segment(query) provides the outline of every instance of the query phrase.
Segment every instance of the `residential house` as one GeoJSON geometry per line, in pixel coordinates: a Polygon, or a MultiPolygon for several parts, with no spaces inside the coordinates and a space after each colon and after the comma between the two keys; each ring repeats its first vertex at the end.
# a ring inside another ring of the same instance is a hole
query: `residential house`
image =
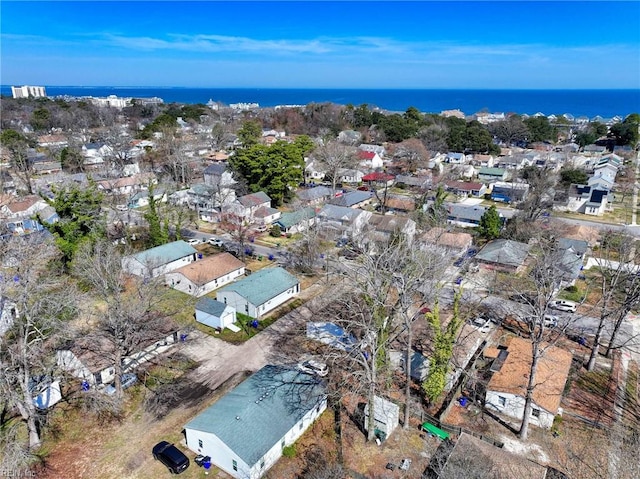
{"type": "MultiPolygon", "coordinates": [[[[487,386],[485,406],[509,417],[521,420],[524,414],[525,397],[528,379],[532,361],[532,355],[530,342],[524,339],[513,337],[507,348],[507,355],[499,370],[493,374],[487,386]]],[[[547,429],[552,427],[555,416],[561,413],[560,405],[572,362],[572,353],[555,346],[543,344],[542,348],[545,352],[538,360],[535,385],[532,395],[532,402],[530,418],[531,424],[547,429]]]]}
{"type": "Polygon", "coordinates": [[[136,175],[113,179],[97,181],[97,189],[108,195],[131,195],[146,189],[151,185],[157,184],[157,179],[153,173],[144,173],[136,175]]]}
{"type": "Polygon", "coordinates": [[[34,195],[30,195],[21,199],[17,199],[13,197],[8,197],[0,208],[0,218],[5,226],[12,234],[21,235],[43,230],[44,228],[37,218],[40,217],[44,222],[51,223],[58,221],[58,216],[54,209],[47,204],[41,197],[34,195]]]}
{"type": "Polygon", "coordinates": [[[568,193],[567,203],[553,208],[569,211],[599,216],[603,215],[607,208],[609,201],[610,193],[608,190],[600,189],[586,185],[571,184],[568,193]]]}
{"type": "Polygon", "coordinates": [[[38,146],[44,148],[63,148],[68,146],[68,142],[67,138],[63,135],[55,134],[48,134],[37,137],[38,146]]]}
{"type": "Polygon", "coordinates": [[[587,182],[588,185],[594,188],[610,191],[613,189],[618,170],[618,167],[613,164],[607,163],[603,164],[597,164],[594,168],[594,172],[587,182]]]}
{"type": "Polygon", "coordinates": [[[500,168],[481,167],[478,173],[478,177],[480,180],[492,182],[499,181],[504,181],[507,175],[506,169],[500,168]]]}
{"type": "Polygon", "coordinates": [[[516,273],[523,269],[524,265],[529,253],[530,246],[527,244],[510,240],[500,239],[491,241],[485,245],[475,257],[476,261],[485,265],[487,268],[509,272],[516,273]]]}
{"type": "Polygon", "coordinates": [[[271,208],[271,198],[264,192],[260,191],[255,193],[248,194],[237,198],[235,202],[226,206],[225,209],[232,211],[239,216],[246,219],[252,219],[255,212],[262,207],[271,208]]]}
{"type": "Polygon", "coordinates": [[[470,196],[475,197],[483,197],[487,189],[485,184],[481,183],[471,182],[454,181],[446,182],[446,186],[447,190],[453,193],[458,196],[466,197],[470,196]]]}
{"type": "Polygon", "coordinates": [[[443,248],[452,256],[459,256],[471,248],[473,244],[473,236],[468,233],[457,233],[449,232],[443,228],[434,227],[423,234],[420,239],[421,244],[428,249],[432,248],[434,244],[443,248]]]}
{"type": "Polygon", "coordinates": [[[365,182],[371,186],[383,187],[388,186],[392,186],[395,180],[395,176],[387,173],[381,172],[372,172],[362,177],[362,181],[365,182]]]}
{"type": "Polygon", "coordinates": [[[354,191],[350,191],[334,198],[329,201],[330,204],[344,207],[355,208],[360,208],[367,205],[371,203],[374,198],[374,193],[369,191],[363,191],[358,190],[354,191]]]}
{"type": "Polygon", "coordinates": [[[84,158],[84,163],[85,167],[100,166],[105,162],[105,158],[110,157],[113,153],[113,149],[109,146],[103,143],[87,143],[82,146],[81,152],[84,158]]]}
{"type": "Polygon", "coordinates": [[[532,166],[535,162],[537,158],[533,157],[528,157],[522,154],[515,154],[507,156],[501,156],[493,166],[510,170],[519,170],[524,168],[528,166],[532,166]]]}
{"type": "Polygon", "coordinates": [[[279,209],[263,206],[253,211],[253,219],[255,224],[261,226],[268,227],[280,218],[282,212],[278,210],[279,209]]]}
{"type": "Polygon", "coordinates": [[[303,190],[298,191],[297,196],[301,202],[307,205],[312,205],[316,204],[323,203],[332,197],[332,193],[331,189],[325,186],[314,186],[316,187],[301,189],[303,190]]]}
{"type": "Polygon", "coordinates": [[[326,386],[320,378],[289,367],[266,365],[219,399],[212,405],[186,424],[184,428],[187,447],[197,454],[210,457],[212,464],[232,477],[239,479],[257,479],[263,476],[280,458],[285,447],[292,445],[323,412],[327,406],[326,386]]]}
{"type": "Polygon", "coordinates": [[[397,195],[391,195],[386,198],[385,203],[385,207],[388,212],[405,213],[409,213],[416,210],[416,200],[414,197],[397,195]]]}
{"type": "Polygon", "coordinates": [[[477,227],[487,208],[477,205],[467,205],[459,203],[447,203],[445,207],[447,214],[447,223],[462,227],[477,227]]]}
{"type": "MultiPolygon", "coordinates": [[[[150,193],[149,190],[141,190],[130,197],[127,203],[127,207],[131,209],[140,208],[144,207],[149,205],[149,197],[150,193]]],[[[167,202],[168,198],[166,191],[163,188],[159,187],[153,190],[153,197],[156,202],[165,203],[167,202]]]]}
{"type": "Polygon", "coordinates": [[[474,154],[472,160],[472,161],[475,166],[491,168],[494,167],[495,159],[492,155],[478,154],[474,154]]]}
{"type": "Polygon", "coordinates": [[[492,184],[491,195],[491,200],[508,203],[516,203],[524,200],[528,194],[530,186],[528,183],[520,182],[497,182],[492,184]]]}
{"type": "Polygon", "coordinates": [[[50,153],[35,150],[35,149],[30,148],[26,150],[27,159],[34,173],[38,175],[43,175],[62,172],[62,168],[60,160],[50,153]]]}
{"type": "Polygon", "coordinates": [[[549,473],[554,469],[541,465],[519,454],[509,451],[505,448],[496,446],[484,439],[479,438],[465,432],[461,432],[453,444],[450,439],[440,447],[432,457],[423,477],[432,479],[458,477],[462,473],[468,477],[481,478],[553,479],[567,479],[564,475],[553,475],[549,473]]]}
{"type": "Polygon", "coordinates": [[[126,256],[122,259],[122,267],[124,271],[130,274],[145,277],[157,277],[168,272],[176,270],[195,261],[198,253],[193,247],[184,241],[180,240],[149,249],[132,255],[126,256]]]}
{"type": "Polygon", "coordinates": [[[589,145],[586,145],[582,150],[585,155],[596,156],[604,154],[606,151],[606,147],[593,144],[589,145]]]}
{"type": "Polygon", "coordinates": [[[312,207],[307,207],[291,212],[286,212],[281,214],[280,218],[276,220],[274,224],[278,225],[283,233],[290,234],[300,233],[301,232],[309,229],[316,222],[316,210],[312,207]]]}
{"type": "Polygon", "coordinates": [[[377,153],[373,151],[367,151],[359,150],[357,155],[360,166],[370,169],[382,168],[383,164],[383,160],[377,153]]]}
{"type": "Polygon", "coordinates": [[[203,297],[195,304],[195,318],[197,322],[218,330],[222,330],[226,328],[233,328],[233,325],[236,321],[236,312],[233,307],[208,297],[203,297]]]}
{"type": "Polygon", "coordinates": [[[322,233],[335,238],[340,237],[355,237],[361,234],[372,213],[367,211],[346,207],[327,204],[317,215],[318,222],[322,233]]]}
{"type": "Polygon", "coordinates": [[[325,177],[326,171],[320,162],[311,158],[305,158],[305,181],[309,183],[317,182],[321,182],[325,177]]]}
{"type": "Polygon", "coordinates": [[[347,184],[357,184],[362,182],[365,175],[362,171],[354,169],[340,169],[338,173],[338,179],[340,183],[347,184]]]}
{"type": "Polygon", "coordinates": [[[216,187],[218,189],[230,189],[237,183],[233,177],[233,173],[229,170],[226,162],[219,162],[208,165],[203,172],[204,181],[205,185],[216,187]]]}
{"type": "Polygon", "coordinates": [[[231,282],[245,274],[245,264],[241,261],[229,253],[225,252],[206,257],[206,258],[188,264],[165,274],[165,281],[166,285],[172,288],[197,297],[202,296],[231,282]]]}
{"type": "Polygon", "coordinates": [[[358,146],[358,150],[363,151],[376,153],[380,158],[384,158],[386,151],[385,147],[384,147],[380,145],[371,144],[367,144],[363,143],[358,146]]]}
{"type": "Polygon", "coordinates": [[[290,299],[298,295],[300,291],[300,284],[297,278],[279,266],[272,268],[264,268],[248,276],[217,291],[216,300],[233,307],[238,311],[251,317],[258,319],[290,299]]]}
{"type": "Polygon", "coordinates": [[[354,238],[358,243],[365,243],[370,240],[387,243],[389,240],[397,235],[403,236],[410,245],[413,241],[417,227],[416,222],[407,217],[403,216],[390,215],[372,214],[368,220],[368,224],[369,228],[362,237],[354,238]]]}
{"type": "Polygon", "coordinates": [[[409,187],[416,188],[421,190],[425,190],[431,187],[433,178],[431,172],[426,172],[426,174],[413,176],[411,175],[396,175],[396,183],[399,185],[403,185],[409,187]]]}
{"type": "MultiPolygon", "coordinates": [[[[115,348],[113,343],[104,337],[88,335],[77,339],[64,348],[56,352],[57,363],[60,368],[68,372],[73,376],[84,380],[93,386],[106,385],[115,380],[115,370],[113,366],[115,348]]],[[[137,350],[130,355],[122,359],[123,372],[133,370],[143,363],[166,351],[178,341],[179,328],[175,323],[167,318],[156,326],[145,331],[139,339],[137,350]]]]}
{"type": "Polygon", "coordinates": [[[465,164],[467,160],[466,156],[464,153],[456,152],[448,152],[445,157],[445,161],[446,163],[455,164],[465,164]]]}
{"type": "Polygon", "coordinates": [[[580,275],[582,270],[584,257],[589,248],[587,241],[568,238],[559,238],[556,242],[556,247],[560,253],[560,257],[557,263],[557,265],[562,273],[561,288],[567,287],[573,285],[580,275]]]}

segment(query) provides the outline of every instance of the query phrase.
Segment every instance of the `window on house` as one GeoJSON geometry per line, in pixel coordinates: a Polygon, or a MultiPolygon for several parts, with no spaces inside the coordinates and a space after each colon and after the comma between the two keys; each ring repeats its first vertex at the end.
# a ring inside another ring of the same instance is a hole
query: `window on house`
{"type": "Polygon", "coordinates": [[[201,448],[203,447],[203,442],[200,438],[198,441],[198,447],[201,448]]]}
{"type": "Polygon", "coordinates": [[[302,421],[299,425],[299,429],[302,430],[303,429],[303,425],[302,421]]]}
{"type": "Polygon", "coordinates": [[[540,416],[540,409],[534,408],[532,408],[532,416],[536,418],[539,418],[540,416]]]}
{"type": "Polygon", "coordinates": [[[281,444],[281,448],[284,448],[286,444],[285,439],[282,439],[281,444]]]}
{"type": "Polygon", "coordinates": [[[234,471],[238,471],[238,467],[237,462],[236,460],[232,460],[232,467],[234,471]]]}
{"type": "Polygon", "coordinates": [[[505,406],[506,404],[506,398],[501,396],[498,396],[498,402],[500,406],[505,406]]]}
{"type": "Polygon", "coordinates": [[[260,467],[262,470],[265,466],[265,462],[264,458],[262,458],[260,463],[260,467]]]}

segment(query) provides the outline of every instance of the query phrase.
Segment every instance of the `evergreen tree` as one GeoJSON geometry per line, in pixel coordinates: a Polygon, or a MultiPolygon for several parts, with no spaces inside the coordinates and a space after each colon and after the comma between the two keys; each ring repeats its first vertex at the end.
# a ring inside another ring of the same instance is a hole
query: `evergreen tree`
{"type": "Polygon", "coordinates": [[[502,226],[502,221],[495,205],[491,205],[481,217],[477,231],[481,237],[491,240],[499,237],[502,226]]]}
{"type": "Polygon", "coordinates": [[[159,246],[165,244],[169,241],[168,229],[168,225],[166,222],[164,228],[158,212],[159,201],[155,197],[155,188],[150,184],[148,191],[148,197],[149,207],[147,211],[144,215],[144,219],[149,223],[149,242],[152,247],[159,246]]]}
{"type": "Polygon", "coordinates": [[[69,265],[80,243],[84,241],[90,241],[94,242],[99,238],[106,236],[101,211],[103,196],[98,190],[94,181],[90,180],[87,188],[81,188],[75,185],[58,188],[52,185],[53,198],[42,197],[56,212],[58,216],[58,221],[49,223],[38,217],[39,222],[55,237],[55,242],[63,255],[62,259],[65,267],[69,265]]]}

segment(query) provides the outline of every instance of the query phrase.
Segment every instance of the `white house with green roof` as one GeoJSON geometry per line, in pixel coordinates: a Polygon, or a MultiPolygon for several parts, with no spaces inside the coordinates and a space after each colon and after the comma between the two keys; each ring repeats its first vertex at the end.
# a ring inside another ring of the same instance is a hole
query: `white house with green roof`
{"type": "Polygon", "coordinates": [[[273,268],[265,268],[254,273],[217,291],[216,296],[217,301],[232,306],[239,312],[254,318],[259,318],[273,309],[299,294],[300,290],[300,284],[297,278],[282,268],[277,267],[273,268]]]}
{"type": "Polygon", "coordinates": [[[320,378],[289,367],[266,365],[184,426],[187,447],[197,454],[209,456],[214,465],[235,478],[242,479],[256,479],[262,477],[270,467],[274,465],[282,455],[283,448],[294,443],[327,407],[325,385],[320,378]]]}
{"type": "Polygon", "coordinates": [[[287,233],[298,233],[308,229],[312,225],[315,223],[316,213],[313,207],[306,207],[293,212],[288,212],[282,213],[279,219],[274,223],[280,226],[282,232],[287,233]]]}
{"type": "Polygon", "coordinates": [[[125,272],[138,276],[145,277],[157,277],[167,272],[175,270],[196,261],[198,252],[190,245],[184,241],[180,240],[149,249],[132,255],[126,256],[122,259],[122,267],[125,272]]]}

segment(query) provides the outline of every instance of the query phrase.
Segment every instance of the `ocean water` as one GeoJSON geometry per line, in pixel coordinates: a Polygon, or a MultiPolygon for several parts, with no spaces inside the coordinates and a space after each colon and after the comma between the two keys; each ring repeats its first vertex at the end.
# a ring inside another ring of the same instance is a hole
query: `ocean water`
{"type": "MultiPolygon", "coordinates": [[[[546,115],[567,113],[577,116],[610,118],[617,115],[623,117],[631,113],[640,112],[640,89],[630,90],[488,90],[380,89],[259,89],[152,87],[110,87],[46,86],[47,95],[51,97],[60,95],[104,97],[110,95],[141,98],[156,97],[162,98],[165,103],[205,103],[211,100],[225,104],[238,103],[257,103],[262,107],[271,107],[279,105],[302,105],[327,102],[343,105],[352,104],[356,106],[364,104],[390,111],[404,111],[412,105],[424,113],[439,113],[444,110],[459,109],[467,115],[482,111],[527,114],[531,115],[540,112],[546,115]]],[[[10,85],[1,85],[0,90],[1,95],[11,96],[10,85]]]]}

